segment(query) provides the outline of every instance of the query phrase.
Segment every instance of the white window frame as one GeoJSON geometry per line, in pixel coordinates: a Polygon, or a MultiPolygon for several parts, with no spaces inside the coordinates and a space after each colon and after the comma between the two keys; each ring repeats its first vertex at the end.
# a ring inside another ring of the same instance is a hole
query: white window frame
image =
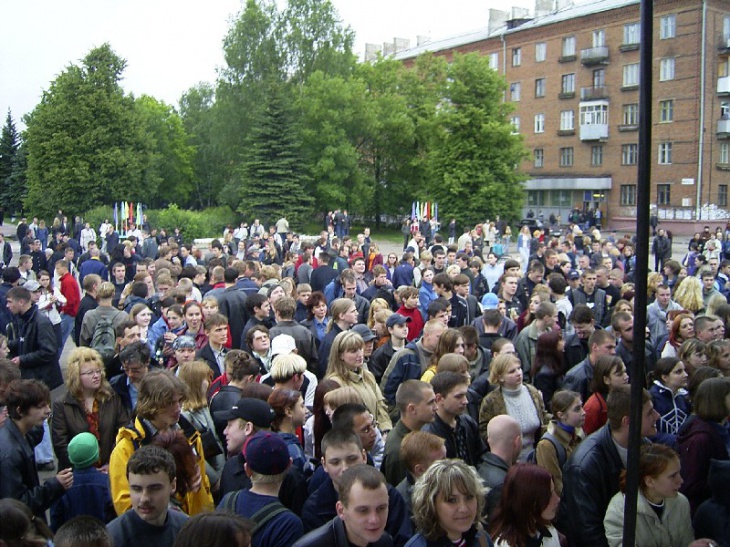
{"type": "Polygon", "coordinates": [[[538,42],[535,46],[535,62],[545,62],[547,57],[547,42],[538,42]]]}
{"type": "Polygon", "coordinates": [[[623,87],[638,86],[639,84],[640,73],[639,68],[639,63],[631,63],[623,66],[623,76],[622,83],[623,87]]]}
{"type": "Polygon", "coordinates": [[[634,23],[629,23],[624,25],[623,45],[635,45],[640,44],[640,23],[636,22],[634,23]]]}
{"type": "Polygon", "coordinates": [[[594,145],[591,149],[591,166],[602,166],[603,162],[603,145],[594,145]]]}
{"type": "Polygon", "coordinates": [[[491,53],[488,55],[489,61],[489,67],[493,70],[498,71],[499,69],[499,53],[495,52],[496,53],[491,53]]]}
{"type": "Polygon", "coordinates": [[[561,80],[561,87],[562,93],[575,93],[575,83],[576,79],[575,77],[575,73],[571,73],[567,74],[563,74],[561,80]],[[566,86],[566,83],[568,83],[571,85],[566,86]]]}
{"type": "Polygon", "coordinates": [[[572,167],[574,164],[574,147],[563,147],[559,149],[560,159],[560,167],[572,167]]]}
{"type": "Polygon", "coordinates": [[[513,130],[512,129],[512,134],[519,134],[520,132],[521,124],[520,117],[518,116],[512,116],[510,120],[513,130]]]}
{"type": "Polygon", "coordinates": [[[660,60],[660,81],[667,81],[674,80],[675,76],[675,58],[672,57],[668,58],[664,58],[660,60]]]}
{"type": "Polygon", "coordinates": [[[660,22],[660,39],[662,40],[674,38],[676,37],[676,14],[671,14],[661,17],[660,22]]]}
{"type": "Polygon", "coordinates": [[[637,197],[637,184],[626,184],[620,186],[620,206],[635,206],[637,197]]]}
{"type": "Polygon", "coordinates": [[[521,47],[517,47],[512,49],[512,66],[515,67],[521,66],[521,47]]]}
{"type": "Polygon", "coordinates": [[[535,98],[541,98],[545,97],[546,91],[546,78],[537,78],[535,81],[535,98]]]}
{"type": "Polygon", "coordinates": [[[724,164],[730,164],[730,143],[720,143],[720,150],[719,163],[724,164]]]}
{"type": "Polygon", "coordinates": [[[569,131],[575,129],[575,119],[574,110],[563,110],[560,114],[560,131],[569,131]]]}
{"type": "Polygon", "coordinates": [[[592,32],[592,40],[593,48],[602,47],[606,45],[606,34],[605,29],[597,29],[592,32]]]}
{"type": "Polygon", "coordinates": [[[608,104],[589,104],[580,107],[580,125],[608,125],[608,104]]]}
{"type": "Polygon", "coordinates": [[[534,167],[536,168],[540,168],[544,167],[544,149],[540,148],[536,148],[538,149],[534,149],[533,153],[534,167]]]}
{"type": "Polygon", "coordinates": [[[510,86],[510,98],[511,102],[519,102],[521,98],[521,82],[513,82],[510,86]]]}
{"type": "Polygon", "coordinates": [[[663,142],[658,144],[658,165],[672,165],[672,142],[663,142]]]}
{"type": "Polygon", "coordinates": [[[629,103],[623,105],[623,125],[638,125],[639,121],[639,105],[636,103],[629,103]]]}
{"type": "Polygon", "coordinates": [[[576,56],[576,37],[574,36],[564,37],[563,39],[561,52],[563,57],[576,56]]]}
{"type": "Polygon", "coordinates": [[[666,123],[674,121],[674,99],[668,99],[659,101],[659,117],[660,123],[666,123]]]}
{"type": "Polygon", "coordinates": [[[636,165],[638,162],[638,143],[630,143],[622,145],[622,165],[636,165]]]}
{"type": "Polygon", "coordinates": [[[534,133],[538,134],[539,133],[544,133],[545,129],[545,113],[539,113],[534,115],[534,133]]]}

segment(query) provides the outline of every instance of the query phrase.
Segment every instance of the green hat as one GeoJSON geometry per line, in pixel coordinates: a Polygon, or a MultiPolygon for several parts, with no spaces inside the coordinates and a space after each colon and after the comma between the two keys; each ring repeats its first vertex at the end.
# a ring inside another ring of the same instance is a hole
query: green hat
{"type": "Polygon", "coordinates": [[[70,442],[68,446],[68,456],[75,469],[83,469],[92,466],[99,458],[99,447],[98,442],[95,436],[87,431],[76,435],[70,442]]]}

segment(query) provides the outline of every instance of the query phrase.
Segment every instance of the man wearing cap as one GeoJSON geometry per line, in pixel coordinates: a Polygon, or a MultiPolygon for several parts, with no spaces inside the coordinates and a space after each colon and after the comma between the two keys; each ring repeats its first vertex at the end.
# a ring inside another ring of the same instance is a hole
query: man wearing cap
{"type": "Polygon", "coordinates": [[[386,327],[390,336],[387,342],[376,349],[373,353],[368,364],[368,369],[372,372],[379,384],[383,375],[391,359],[396,352],[404,348],[406,344],[411,318],[398,314],[391,314],[386,321],[386,327]]]}
{"type": "Polygon", "coordinates": [[[365,365],[369,367],[369,361],[374,349],[374,344],[377,337],[375,333],[365,324],[360,323],[352,327],[353,332],[357,333],[362,337],[364,342],[363,351],[365,365]]]}
{"type": "Polygon", "coordinates": [[[386,439],[385,452],[381,468],[389,484],[396,487],[406,476],[406,469],[400,457],[400,446],[404,437],[411,431],[418,431],[425,425],[434,421],[436,410],[436,400],[434,391],[430,384],[419,380],[407,380],[400,385],[396,393],[396,405],[400,413],[400,418],[386,439]]]}
{"type": "MultiPolygon", "coordinates": [[[[251,488],[252,482],[245,469],[246,457],[243,448],[247,440],[260,432],[269,433],[274,414],[273,409],[263,400],[251,398],[241,398],[227,411],[214,412],[214,420],[228,421],[224,433],[227,451],[230,456],[225,465],[221,474],[220,487],[220,493],[223,497],[228,493],[251,488]]],[[[282,504],[298,514],[300,514],[307,495],[307,486],[302,473],[295,466],[290,466],[283,479],[282,487],[279,491],[278,497],[282,504]]]]}
{"type": "Polygon", "coordinates": [[[274,305],[274,310],[276,323],[270,330],[269,334],[272,341],[280,334],[285,334],[291,336],[295,341],[297,352],[300,356],[304,358],[310,370],[315,370],[318,357],[316,342],[311,330],[306,327],[301,325],[294,321],[294,316],[297,306],[296,301],[290,297],[283,297],[276,301],[274,305]]]}
{"type": "Polygon", "coordinates": [[[280,436],[274,433],[261,431],[246,441],[243,451],[245,459],[244,468],[253,485],[247,490],[240,490],[226,494],[219,505],[217,510],[233,511],[238,514],[253,521],[254,525],[251,543],[252,547],[278,547],[292,544],[303,535],[303,523],[294,513],[283,506],[278,497],[282,483],[291,464],[291,460],[286,444],[280,436]]]}

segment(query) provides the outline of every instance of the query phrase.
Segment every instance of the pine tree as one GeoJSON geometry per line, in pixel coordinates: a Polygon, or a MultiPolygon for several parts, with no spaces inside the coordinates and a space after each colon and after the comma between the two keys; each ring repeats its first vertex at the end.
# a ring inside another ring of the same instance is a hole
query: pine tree
{"type": "Polygon", "coordinates": [[[283,85],[277,82],[270,85],[264,110],[254,127],[248,142],[246,156],[241,168],[241,179],[239,211],[249,217],[259,218],[264,222],[271,223],[282,217],[287,218],[292,226],[302,227],[312,212],[312,199],[306,192],[305,187],[307,180],[296,127],[292,120],[292,115],[286,105],[283,85]]]}
{"type": "Polygon", "coordinates": [[[8,200],[8,186],[10,182],[10,178],[16,166],[16,158],[20,145],[20,138],[15,126],[10,110],[8,110],[6,122],[2,129],[2,133],[0,137],[0,201],[7,212],[15,212],[16,204],[11,204],[8,200]]]}

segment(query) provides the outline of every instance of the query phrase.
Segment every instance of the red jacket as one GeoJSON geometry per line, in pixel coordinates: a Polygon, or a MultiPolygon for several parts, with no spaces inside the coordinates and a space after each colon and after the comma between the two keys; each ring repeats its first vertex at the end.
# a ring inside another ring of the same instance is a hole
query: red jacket
{"type": "Polygon", "coordinates": [[[424,327],[424,320],[418,308],[409,309],[403,305],[395,312],[406,317],[410,317],[411,321],[408,325],[408,330],[407,341],[410,342],[419,338],[424,327]]]}
{"type": "Polygon", "coordinates": [[[67,301],[60,311],[65,314],[75,318],[77,314],[81,298],[79,285],[75,278],[68,272],[60,278],[60,291],[67,301]]]}

